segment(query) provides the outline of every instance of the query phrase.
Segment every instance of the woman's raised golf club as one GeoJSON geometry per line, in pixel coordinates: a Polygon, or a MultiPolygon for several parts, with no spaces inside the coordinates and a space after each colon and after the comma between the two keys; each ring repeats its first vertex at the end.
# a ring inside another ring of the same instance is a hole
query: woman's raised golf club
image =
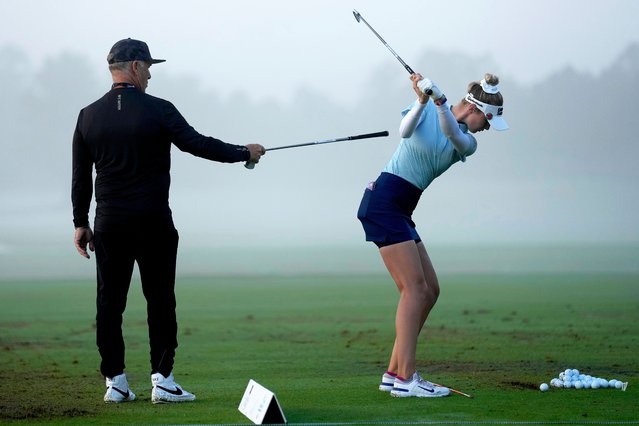
{"type": "MultiPolygon", "coordinates": [[[[381,137],[385,137],[389,135],[389,131],[380,131],[382,132],[371,133],[345,137],[325,140],[309,142],[305,143],[290,145],[275,147],[271,148],[267,148],[266,151],[278,150],[305,146],[325,144],[343,141],[381,137]]],[[[256,163],[246,161],[245,166],[248,169],[253,169],[256,163]]]]}
{"type": "Polygon", "coordinates": [[[367,22],[361,15],[357,10],[353,10],[353,14],[357,22],[363,22],[378,38],[388,49],[410,74],[415,74],[411,67],[406,64],[401,58],[386,42],[367,22]]]}
{"type": "MultiPolygon", "coordinates": [[[[411,67],[406,64],[401,58],[372,27],[368,23],[361,15],[357,10],[353,10],[353,14],[357,22],[363,22],[380,40],[411,75],[415,73],[414,72],[411,67]]],[[[424,93],[428,95],[432,95],[432,90],[426,90],[424,93]]]]}

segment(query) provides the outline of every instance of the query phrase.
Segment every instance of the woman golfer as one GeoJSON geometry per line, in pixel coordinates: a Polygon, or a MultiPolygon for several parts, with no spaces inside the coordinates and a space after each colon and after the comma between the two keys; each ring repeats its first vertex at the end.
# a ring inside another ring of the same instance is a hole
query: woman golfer
{"type": "Polygon", "coordinates": [[[450,108],[443,93],[429,80],[416,73],[410,77],[418,99],[404,111],[400,127],[401,142],[391,159],[375,182],[371,182],[365,190],[358,212],[358,218],[362,223],[368,241],[372,241],[378,246],[384,262],[399,290],[400,296],[395,319],[396,336],[387,372],[383,374],[379,389],[397,397],[441,397],[449,394],[449,389],[434,384],[422,378],[416,370],[416,349],[418,336],[430,312],[437,300],[440,290],[436,274],[423,242],[417,232],[411,217],[422,193],[432,181],[456,162],[463,161],[476,150],[477,144],[474,133],[488,129],[505,130],[509,128],[503,117],[503,99],[498,87],[498,77],[488,74],[479,82],[470,83],[465,98],[450,108]]]}

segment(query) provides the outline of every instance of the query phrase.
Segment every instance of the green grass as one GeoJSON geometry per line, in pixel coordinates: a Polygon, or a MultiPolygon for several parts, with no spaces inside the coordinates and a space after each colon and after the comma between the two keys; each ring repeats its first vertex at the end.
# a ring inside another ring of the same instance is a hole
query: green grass
{"type": "Polygon", "coordinates": [[[175,370],[176,380],[198,396],[195,403],[160,407],[151,404],[145,307],[138,281],[132,284],[124,325],[127,345],[127,377],[139,400],[114,406],[103,404],[104,382],[98,370],[99,360],[94,341],[94,312],[95,284],[92,280],[35,282],[25,281],[0,281],[0,421],[19,423],[112,424],[250,423],[237,409],[249,379],[253,379],[275,392],[290,423],[349,422],[360,424],[379,422],[564,422],[574,423],[639,421],[639,275],[441,275],[442,295],[423,333],[418,351],[418,369],[431,379],[475,395],[474,400],[455,395],[439,399],[396,399],[377,391],[378,380],[385,369],[394,333],[393,323],[397,293],[388,276],[290,276],[183,278],[178,281],[179,346],[175,370]],[[568,367],[611,379],[616,378],[630,383],[626,392],[611,389],[538,391],[538,386],[568,367]]]}

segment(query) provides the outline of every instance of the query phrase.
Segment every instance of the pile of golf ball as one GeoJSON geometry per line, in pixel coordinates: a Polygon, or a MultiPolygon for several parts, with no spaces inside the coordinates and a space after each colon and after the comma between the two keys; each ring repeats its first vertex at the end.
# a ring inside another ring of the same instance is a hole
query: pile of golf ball
{"type": "MultiPolygon", "coordinates": [[[[578,369],[567,369],[564,371],[560,372],[558,377],[551,379],[550,386],[558,388],[591,389],[607,388],[620,389],[625,391],[628,384],[627,382],[622,382],[616,379],[609,380],[602,378],[580,373],[578,369]]],[[[539,389],[543,392],[547,391],[549,387],[547,383],[542,383],[539,389]]]]}

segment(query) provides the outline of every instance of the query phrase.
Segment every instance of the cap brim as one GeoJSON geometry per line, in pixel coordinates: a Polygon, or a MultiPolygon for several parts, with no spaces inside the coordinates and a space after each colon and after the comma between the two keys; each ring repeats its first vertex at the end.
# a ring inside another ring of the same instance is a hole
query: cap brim
{"type": "Polygon", "coordinates": [[[506,122],[501,116],[495,116],[490,120],[488,121],[490,125],[490,127],[498,131],[508,130],[509,128],[508,124],[506,122]]]}
{"type": "Polygon", "coordinates": [[[153,64],[161,63],[167,61],[163,59],[152,59],[150,62],[153,64]]]}

